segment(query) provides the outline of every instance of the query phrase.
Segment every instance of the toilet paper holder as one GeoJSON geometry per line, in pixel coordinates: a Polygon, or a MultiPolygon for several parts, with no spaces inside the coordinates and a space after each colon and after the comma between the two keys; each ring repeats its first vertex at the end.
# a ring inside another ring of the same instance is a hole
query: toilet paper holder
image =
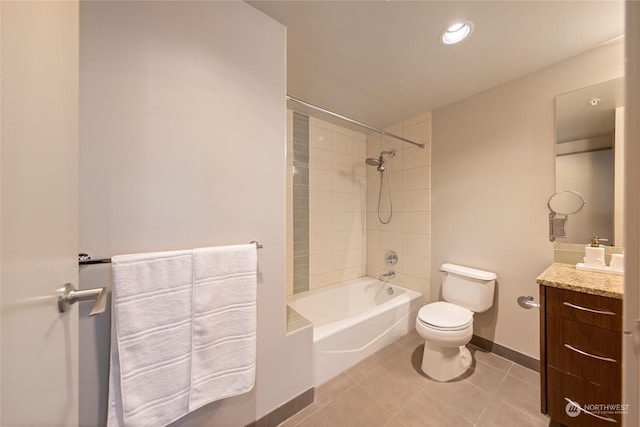
{"type": "Polygon", "coordinates": [[[518,297],[517,302],[519,306],[526,309],[539,308],[540,304],[535,302],[533,296],[522,296],[518,297]]]}

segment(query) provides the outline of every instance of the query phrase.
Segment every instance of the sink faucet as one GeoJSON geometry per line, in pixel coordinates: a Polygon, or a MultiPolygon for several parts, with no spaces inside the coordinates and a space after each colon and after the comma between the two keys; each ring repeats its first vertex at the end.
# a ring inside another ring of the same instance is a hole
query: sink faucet
{"type": "Polygon", "coordinates": [[[396,275],[394,271],[389,271],[391,272],[381,274],[379,278],[381,281],[386,277],[388,277],[392,279],[395,278],[395,274],[396,275]]]}

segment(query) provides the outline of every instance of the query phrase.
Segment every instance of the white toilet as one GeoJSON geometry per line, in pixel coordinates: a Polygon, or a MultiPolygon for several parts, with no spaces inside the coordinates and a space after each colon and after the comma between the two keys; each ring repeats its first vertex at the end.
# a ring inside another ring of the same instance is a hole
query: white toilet
{"type": "Polygon", "coordinates": [[[419,311],[416,321],[416,329],[418,333],[425,341],[422,365],[423,372],[436,381],[447,381],[461,375],[470,367],[472,360],[469,350],[465,347],[471,340],[473,333],[473,312],[481,313],[492,307],[494,295],[496,274],[495,273],[453,264],[447,263],[441,266],[440,270],[443,274],[442,283],[442,293],[444,301],[439,301],[425,305],[419,311]]]}

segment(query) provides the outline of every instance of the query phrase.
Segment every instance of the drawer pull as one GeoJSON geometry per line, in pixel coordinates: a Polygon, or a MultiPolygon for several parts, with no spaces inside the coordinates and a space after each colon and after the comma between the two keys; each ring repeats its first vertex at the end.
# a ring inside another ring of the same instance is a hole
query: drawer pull
{"type": "Polygon", "coordinates": [[[566,301],[562,303],[566,306],[580,310],[599,314],[608,315],[616,315],[616,313],[608,311],[603,311],[584,307],[576,305],[573,304],[566,301]]]}
{"type": "Polygon", "coordinates": [[[606,357],[598,356],[584,351],[576,348],[570,345],[565,343],[564,346],[569,349],[580,354],[593,358],[609,362],[617,363],[618,362],[614,359],[606,357]]]}
{"type": "Polygon", "coordinates": [[[577,403],[566,397],[563,399],[569,403],[579,410],[579,411],[587,414],[604,421],[614,423],[618,423],[615,419],[595,414],[583,408],[577,403]]]}

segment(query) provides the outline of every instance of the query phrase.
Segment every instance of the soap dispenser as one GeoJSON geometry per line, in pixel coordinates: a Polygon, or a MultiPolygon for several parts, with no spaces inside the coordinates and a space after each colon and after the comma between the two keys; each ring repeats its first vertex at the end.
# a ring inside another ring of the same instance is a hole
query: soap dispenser
{"type": "Polygon", "coordinates": [[[593,236],[591,240],[591,244],[585,247],[585,251],[584,264],[587,267],[592,267],[603,268],[606,266],[605,261],[605,253],[604,246],[600,245],[600,241],[607,241],[607,239],[602,239],[597,236],[593,236]]]}

